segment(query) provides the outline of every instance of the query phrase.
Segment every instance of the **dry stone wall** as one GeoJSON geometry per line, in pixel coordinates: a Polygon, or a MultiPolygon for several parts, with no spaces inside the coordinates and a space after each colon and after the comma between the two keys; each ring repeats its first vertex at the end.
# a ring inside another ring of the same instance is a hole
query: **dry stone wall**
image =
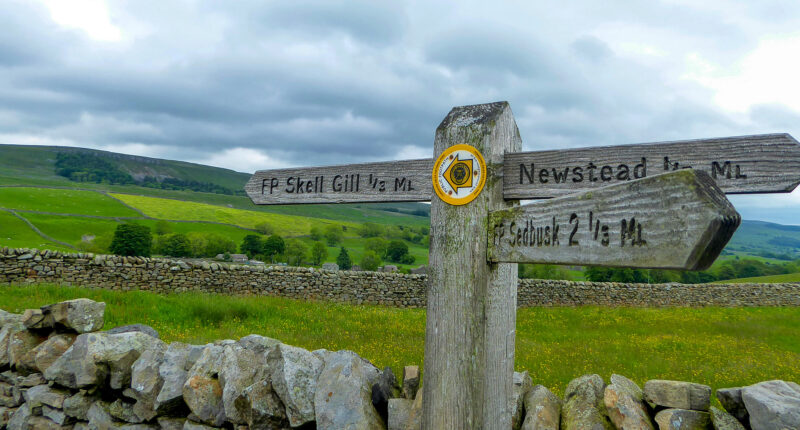
{"type": "MultiPolygon", "coordinates": [[[[332,271],[298,267],[272,266],[249,266],[165,259],[84,254],[72,254],[43,250],[0,248],[0,283],[18,284],[44,282],[117,290],[142,290],[162,293],[191,291],[243,295],[267,295],[301,299],[325,300],[361,304],[376,304],[412,308],[425,307],[427,277],[423,275],[372,272],[332,271]]],[[[766,284],[646,284],[601,283],[523,279],[519,281],[518,306],[567,306],[590,305],[658,307],[663,306],[800,306],[800,283],[766,284]]]]}

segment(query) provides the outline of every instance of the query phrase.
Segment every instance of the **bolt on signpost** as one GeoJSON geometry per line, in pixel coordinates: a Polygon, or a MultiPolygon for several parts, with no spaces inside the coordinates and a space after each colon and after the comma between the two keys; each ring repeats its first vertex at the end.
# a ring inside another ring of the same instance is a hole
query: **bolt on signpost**
{"type": "Polygon", "coordinates": [[[521,153],[522,140],[507,102],[453,108],[436,130],[433,159],[408,160],[335,166],[256,171],[244,188],[254,204],[432,201],[423,394],[423,429],[508,429],[511,425],[510,404],[515,342],[517,262],[701,270],[712,264],[740,223],[740,217],[723,193],[791,192],[800,182],[800,146],[789,134],[777,134],[521,153]],[[554,198],[520,207],[517,199],[554,198]]]}

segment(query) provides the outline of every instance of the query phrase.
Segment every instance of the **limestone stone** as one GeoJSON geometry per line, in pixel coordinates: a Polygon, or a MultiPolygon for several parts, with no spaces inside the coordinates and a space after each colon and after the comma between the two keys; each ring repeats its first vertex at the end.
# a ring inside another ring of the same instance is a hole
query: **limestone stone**
{"type": "Polygon", "coordinates": [[[562,404],[561,400],[547,388],[541,385],[535,385],[524,397],[525,417],[521,428],[524,430],[558,430],[560,425],[561,410],[562,404]]]}
{"type": "Polygon", "coordinates": [[[707,430],[711,428],[711,419],[709,413],[700,411],[672,408],[674,409],[666,409],[659,412],[655,415],[655,420],[659,427],[659,430],[707,430]]]}
{"type": "Polygon", "coordinates": [[[88,333],[102,329],[104,322],[104,316],[105,302],[96,302],[89,299],[79,298],[42,307],[41,309],[45,316],[49,316],[56,325],[71,329],[79,333],[88,333]]]}
{"type": "Polygon", "coordinates": [[[10,418],[7,424],[7,430],[27,430],[29,427],[29,421],[33,416],[32,412],[27,404],[22,404],[13,414],[10,418]]]}
{"type": "Polygon", "coordinates": [[[28,389],[24,395],[27,404],[32,410],[45,405],[58,409],[62,409],[64,405],[64,401],[68,397],[70,393],[64,390],[56,389],[46,385],[39,385],[28,389]]]}
{"type": "Polygon", "coordinates": [[[9,366],[11,362],[9,354],[9,346],[12,336],[18,332],[26,330],[24,326],[21,322],[10,322],[2,327],[0,330],[0,368],[9,366]]]}
{"type": "Polygon", "coordinates": [[[48,329],[53,327],[53,323],[52,318],[46,317],[41,309],[26,309],[22,316],[22,322],[26,329],[31,329],[35,330],[40,329],[48,329]]]}
{"type": "Polygon", "coordinates": [[[29,374],[37,371],[35,360],[35,355],[34,348],[46,340],[46,337],[31,331],[25,330],[21,330],[11,334],[8,345],[8,354],[11,367],[23,374],[29,374]]]}
{"type": "Polygon", "coordinates": [[[160,338],[159,333],[149,325],[141,324],[133,324],[131,325],[127,325],[115,327],[106,331],[106,333],[111,334],[115,334],[131,332],[141,332],[149,335],[156,338],[160,338]]]}
{"type": "Polygon", "coordinates": [[[518,430],[521,426],[524,418],[523,414],[524,410],[524,400],[525,396],[530,390],[532,386],[532,381],[527,371],[523,372],[514,372],[512,378],[512,395],[509,407],[512,413],[512,430],[518,430]]]}
{"type": "Polygon", "coordinates": [[[36,346],[32,352],[34,356],[34,362],[35,366],[40,372],[44,372],[48,368],[72,345],[76,337],[74,334],[57,334],[49,337],[47,340],[36,346]]]}
{"type": "MultiPolygon", "coordinates": [[[[392,398],[396,398],[401,396],[401,390],[396,378],[390,367],[386,367],[381,373],[372,363],[362,359],[364,362],[362,368],[366,370],[364,377],[366,382],[371,388],[371,400],[373,406],[381,418],[383,422],[387,422],[388,418],[388,401],[392,398]]],[[[356,357],[360,358],[357,354],[353,353],[356,357]]]]}
{"type": "Polygon", "coordinates": [[[405,398],[393,398],[388,400],[388,411],[387,430],[405,430],[413,403],[413,400],[405,398]]]}
{"type": "Polygon", "coordinates": [[[327,357],[317,381],[313,407],[315,412],[317,429],[324,430],[344,429],[361,430],[385,428],[385,424],[373,405],[368,373],[372,371],[362,359],[350,351],[340,351],[327,357]]]}
{"type": "Polygon", "coordinates": [[[278,345],[274,344],[270,347],[251,338],[246,341],[224,347],[221,368],[219,375],[219,380],[223,390],[222,398],[225,414],[228,420],[235,424],[247,424],[247,417],[236,408],[236,400],[244,400],[244,390],[256,382],[270,376],[266,365],[268,353],[278,345]]]}
{"type": "Polygon", "coordinates": [[[604,403],[606,407],[608,415],[613,424],[619,429],[634,430],[653,430],[654,428],[643,400],[643,393],[640,387],[632,381],[622,375],[612,374],[610,381],[612,383],[605,387],[604,394],[604,403]]]}
{"type": "Polygon", "coordinates": [[[212,344],[205,347],[200,357],[188,372],[186,381],[183,386],[183,398],[190,410],[201,422],[217,426],[222,425],[226,418],[222,396],[223,392],[219,379],[223,360],[224,346],[219,344],[212,344]]]}
{"type": "Polygon", "coordinates": [[[757,383],[742,389],[742,398],[750,417],[750,424],[753,429],[766,430],[800,429],[800,384],[779,380],[774,380],[757,383]]]}
{"type": "Polygon", "coordinates": [[[130,402],[124,401],[122,399],[118,399],[111,403],[110,403],[107,410],[111,416],[120,421],[131,423],[140,423],[144,421],[136,415],[133,408],[134,404],[130,402]]]}
{"type": "Polygon", "coordinates": [[[657,406],[661,407],[702,411],[708,411],[710,405],[711,389],[709,386],[689,382],[665,380],[650,380],[645,383],[644,390],[644,399],[653,407],[657,406]]]}
{"type": "Polygon", "coordinates": [[[186,430],[210,430],[219,428],[221,427],[216,427],[210,426],[200,423],[189,420],[186,420],[183,429],[186,430]]]}
{"type": "Polygon", "coordinates": [[[731,388],[718,389],[716,393],[717,398],[725,410],[734,417],[741,422],[749,422],[749,415],[742,399],[742,387],[735,387],[731,388]]]}
{"type": "Polygon", "coordinates": [[[236,398],[234,405],[238,413],[242,415],[246,418],[247,425],[252,429],[267,429],[288,427],[289,424],[286,415],[285,406],[275,392],[270,381],[271,376],[267,376],[266,378],[251,385],[243,390],[243,396],[236,398]]]}
{"type": "Polygon", "coordinates": [[[408,414],[408,418],[405,429],[408,430],[422,430],[423,407],[423,392],[419,389],[417,395],[413,402],[410,410],[408,414]]]}
{"type": "Polygon", "coordinates": [[[64,413],[79,420],[88,420],[88,412],[90,408],[100,397],[96,395],[91,395],[84,392],[79,392],[65,399],[63,403],[63,409],[64,413]]]}
{"type": "Polygon", "coordinates": [[[586,375],[572,380],[566,388],[564,402],[562,408],[561,429],[614,430],[605,412],[605,407],[603,399],[605,384],[599,375],[593,375],[586,375]]]}
{"type": "Polygon", "coordinates": [[[131,384],[132,396],[136,401],[132,408],[133,412],[139,420],[136,422],[148,421],[155,417],[157,413],[155,406],[156,399],[163,385],[163,380],[159,373],[159,369],[162,364],[164,355],[164,350],[156,348],[144,351],[132,365],[131,384]]]}
{"type": "Polygon", "coordinates": [[[164,343],[159,340],[140,332],[134,332],[115,334],[109,334],[100,332],[79,335],[71,347],[62,355],[44,372],[45,378],[66,387],[77,389],[98,385],[108,377],[108,384],[113,389],[122,389],[130,385],[131,369],[132,365],[144,351],[155,348],[164,349],[164,343]]]}
{"type": "Polygon", "coordinates": [[[11,408],[2,406],[0,406],[0,428],[5,428],[11,418],[11,417],[16,410],[15,408],[11,408]]]}
{"type": "Polygon", "coordinates": [[[403,380],[402,387],[403,395],[408,399],[413,400],[419,387],[420,377],[419,370],[419,366],[413,365],[415,366],[404,366],[403,373],[403,380]]]}
{"type": "Polygon", "coordinates": [[[746,430],[743,424],[732,415],[722,410],[712,406],[710,409],[710,415],[714,430],[746,430]]]}
{"type": "Polygon", "coordinates": [[[46,379],[43,377],[42,373],[33,373],[28,375],[21,378],[17,383],[18,386],[28,388],[38,385],[42,385],[47,383],[46,379]]]}
{"type": "Polygon", "coordinates": [[[22,323],[22,315],[18,314],[11,313],[0,309],[0,327],[4,326],[7,324],[18,323],[22,323]]]}
{"type": "Polygon", "coordinates": [[[60,426],[67,426],[73,423],[74,419],[68,416],[60,409],[53,408],[46,405],[42,405],[42,416],[59,425],[60,426]]]}
{"type": "Polygon", "coordinates": [[[187,419],[183,418],[159,417],[157,420],[159,427],[163,430],[182,430],[187,419]]]}
{"type": "Polygon", "coordinates": [[[296,427],[315,420],[314,405],[317,379],[323,367],[323,361],[307,350],[283,344],[279,344],[268,356],[268,366],[272,373],[272,384],[276,392],[286,407],[286,414],[292,427],[296,427]]]}
{"type": "Polygon", "coordinates": [[[188,377],[188,372],[200,357],[206,346],[190,345],[178,342],[173,342],[168,347],[164,353],[164,357],[159,368],[159,376],[162,380],[162,386],[156,398],[155,407],[159,414],[176,414],[183,409],[188,409],[183,399],[183,387],[188,377]]]}

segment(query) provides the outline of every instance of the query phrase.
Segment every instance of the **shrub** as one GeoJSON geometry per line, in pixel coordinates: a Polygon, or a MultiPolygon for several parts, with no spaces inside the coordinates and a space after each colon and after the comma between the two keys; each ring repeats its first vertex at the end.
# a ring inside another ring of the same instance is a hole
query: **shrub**
{"type": "Polygon", "coordinates": [[[311,253],[311,257],[313,265],[319,265],[326,259],[328,255],[328,251],[326,246],[322,243],[318,241],[315,241],[312,246],[311,253]]]}
{"type": "Polygon", "coordinates": [[[113,254],[124,256],[142,256],[149,257],[151,253],[152,241],[152,237],[149,227],[131,223],[126,223],[117,226],[109,250],[113,254]]]}
{"type": "Polygon", "coordinates": [[[318,226],[312,226],[310,229],[309,234],[310,238],[315,241],[319,241],[323,238],[323,234],[321,230],[318,226]]]}
{"type": "Polygon", "coordinates": [[[336,262],[341,270],[348,270],[352,267],[352,263],[347,250],[343,247],[341,247],[339,255],[337,257],[336,262]]]}
{"type": "Polygon", "coordinates": [[[415,257],[411,255],[407,254],[405,254],[400,258],[399,263],[409,265],[414,263],[415,261],[415,257]]]}
{"type": "Polygon", "coordinates": [[[362,258],[360,265],[363,270],[374,271],[379,267],[381,260],[376,254],[376,253],[371,251],[367,251],[362,258]]]}
{"type": "Polygon", "coordinates": [[[155,231],[156,235],[164,235],[172,233],[172,228],[168,221],[160,220],[155,224],[155,231]]]}
{"type": "Polygon", "coordinates": [[[389,261],[396,262],[401,262],[403,256],[408,255],[408,245],[404,242],[400,240],[393,240],[387,245],[386,257],[389,261]]]}
{"type": "Polygon", "coordinates": [[[384,230],[381,226],[371,223],[364,223],[359,230],[359,235],[365,238],[369,238],[381,236],[384,230]]]}
{"type": "Polygon", "coordinates": [[[381,258],[385,258],[388,245],[388,241],[382,238],[378,237],[373,237],[366,240],[364,245],[365,251],[370,251],[376,254],[377,257],[381,258]]]}
{"type": "Polygon", "coordinates": [[[334,246],[338,244],[342,241],[343,235],[342,228],[337,225],[332,224],[325,227],[325,231],[324,236],[329,247],[330,246],[334,246]]]}
{"type": "Polygon", "coordinates": [[[266,239],[263,243],[261,248],[261,252],[273,262],[274,262],[276,255],[283,254],[286,250],[286,245],[283,239],[279,236],[273,234],[266,239]]]}
{"type": "Polygon", "coordinates": [[[260,236],[256,235],[249,235],[245,236],[241,245],[240,246],[240,251],[245,254],[250,258],[261,253],[263,245],[260,236]]]}
{"type": "Polygon", "coordinates": [[[186,235],[178,233],[180,234],[173,234],[163,237],[163,239],[159,241],[159,245],[157,252],[165,256],[180,257],[188,257],[192,256],[192,250],[190,242],[186,235]]]}
{"type": "Polygon", "coordinates": [[[287,264],[291,266],[297,266],[301,265],[303,261],[307,256],[308,251],[306,247],[300,240],[295,239],[291,239],[287,242],[285,252],[285,256],[287,260],[287,264]]]}
{"type": "Polygon", "coordinates": [[[264,222],[256,225],[255,226],[255,230],[260,233],[267,236],[271,235],[275,233],[275,229],[274,228],[271,224],[264,222]]]}

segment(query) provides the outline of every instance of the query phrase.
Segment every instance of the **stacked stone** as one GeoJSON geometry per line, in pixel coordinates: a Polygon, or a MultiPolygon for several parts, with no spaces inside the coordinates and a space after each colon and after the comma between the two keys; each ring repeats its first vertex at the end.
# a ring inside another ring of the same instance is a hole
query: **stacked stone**
{"type": "Polygon", "coordinates": [[[208,429],[212,428],[269,429],[307,428],[330,429],[384,429],[389,399],[400,395],[400,389],[390,369],[380,370],[351,351],[304,350],[256,334],[237,340],[224,340],[205,345],[190,345],[177,342],[165,344],[150,326],[132,325],[102,331],[105,305],[84,298],[24,311],[23,315],[0,313],[0,429],[208,429]]]}
{"type": "MultiPolygon", "coordinates": [[[[190,291],[237,295],[268,295],[307,300],[324,300],[360,304],[374,304],[407,308],[426,307],[427,276],[423,274],[406,274],[360,271],[335,271],[301,267],[232,265],[213,262],[99,255],[80,253],[72,254],[46,250],[1,248],[0,253],[0,283],[23,283],[46,282],[125,291],[140,290],[167,293],[190,291]]],[[[800,283],[766,284],[644,284],[602,283],[521,279],[518,290],[518,306],[576,306],[585,305],[658,307],[667,306],[800,306],[800,283]]]]}

